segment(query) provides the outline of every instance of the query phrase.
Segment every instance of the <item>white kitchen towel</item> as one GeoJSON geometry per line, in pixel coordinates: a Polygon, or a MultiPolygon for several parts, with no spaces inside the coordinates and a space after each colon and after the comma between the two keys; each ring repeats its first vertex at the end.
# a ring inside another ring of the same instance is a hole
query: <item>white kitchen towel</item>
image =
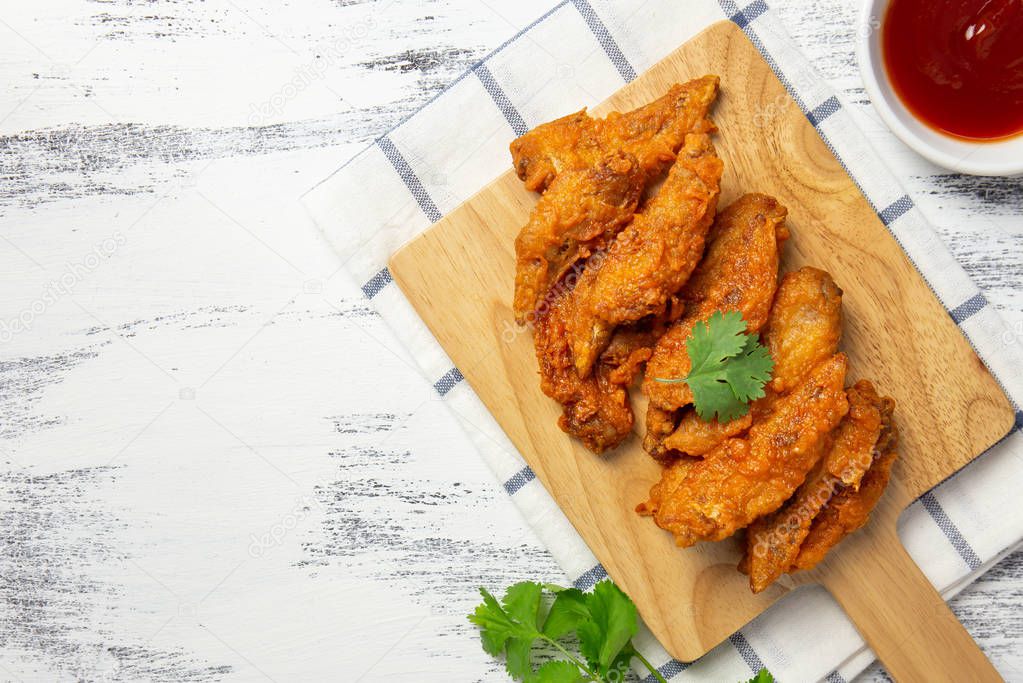
{"type": "MultiPolygon", "coordinates": [[[[861,134],[840,101],[800,53],[761,0],[742,7],[730,0],[565,0],[460,77],[435,98],[305,195],[305,204],[364,292],[456,415],[508,493],[578,587],[585,589],[607,575],[392,281],[385,262],[397,248],[449,212],[509,167],[508,142],[537,124],[599,102],[709,24],[727,18],[742,28],[768,61],[806,115],[839,158],[1017,406],[1023,399],[1020,344],[1023,337],[1008,328],[963,271],[861,134]]],[[[903,517],[900,532],[915,561],[947,596],[962,588],[1023,539],[1023,508],[1018,503],[1018,488],[1023,479],[1023,438],[1020,434],[1021,414],[1017,411],[1016,429],[966,469],[917,501],[903,517]]],[[[675,680],[740,680],[766,665],[782,681],[847,680],[863,670],[874,658],[846,617],[822,588],[796,591],[696,663],[673,661],[646,631],[638,642],[667,678],[675,680]]]]}

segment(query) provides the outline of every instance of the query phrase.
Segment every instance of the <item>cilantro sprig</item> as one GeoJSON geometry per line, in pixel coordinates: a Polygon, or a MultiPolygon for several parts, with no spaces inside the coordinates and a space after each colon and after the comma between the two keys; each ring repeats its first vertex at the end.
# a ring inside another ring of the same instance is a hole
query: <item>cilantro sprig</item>
{"type": "Polygon", "coordinates": [[[585,593],[577,589],[523,581],[510,587],[500,602],[484,588],[479,588],[484,600],[468,618],[478,626],[484,650],[495,656],[505,655],[507,671],[512,678],[530,683],[571,683],[616,681],[621,679],[634,657],[642,662],[659,683],[667,682],[637,651],[631,641],[638,627],[636,606],[612,581],[598,582],[591,593],[585,593]],[[548,644],[566,659],[549,661],[534,670],[531,658],[533,648],[538,642],[548,644]],[[575,634],[579,655],[572,654],[561,641],[570,634],[575,634]],[[555,595],[550,607],[544,614],[542,596],[545,589],[555,595]]]}
{"type": "MultiPolygon", "coordinates": [[[[668,682],[634,646],[632,640],[638,629],[638,615],[633,601],[609,579],[596,584],[592,592],[585,593],[577,589],[532,582],[521,582],[509,587],[500,603],[486,588],[479,588],[483,601],[467,619],[479,627],[483,650],[494,656],[505,656],[507,671],[513,679],[527,683],[609,683],[623,680],[634,657],[647,669],[658,683],[668,682]],[[537,644],[547,644],[565,658],[546,661],[534,669],[532,654],[537,644]],[[545,609],[544,591],[555,595],[549,609],[545,609]],[[566,647],[566,640],[577,645],[577,655],[566,647]]],[[[773,683],[773,677],[763,668],[749,683],[773,683]]]]}
{"type": "Polygon", "coordinates": [[[724,313],[717,311],[705,322],[697,322],[687,343],[687,350],[691,363],[690,373],[684,379],[669,379],[655,378],[658,382],[671,383],[686,382],[692,391],[696,411],[701,420],[708,421],[716,418],[723,423],[748,414],[750,402],[765,395],[764,386],[770,379],[774,364],[767,349],[761,344],[757,334],[746,334],[747,325],[739,312],[724,313]]]}
{"type": "Polygon", "coordinates": [[[775,679],[766,668],[761,668],[757,674],[752,678],[745,682],[747,683],[775,683],[775,679]]]}

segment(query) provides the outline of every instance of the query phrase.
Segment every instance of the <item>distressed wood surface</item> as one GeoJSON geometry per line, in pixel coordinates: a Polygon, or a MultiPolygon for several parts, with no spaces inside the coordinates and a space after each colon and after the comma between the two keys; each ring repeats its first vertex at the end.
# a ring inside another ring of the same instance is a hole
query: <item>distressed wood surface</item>
{"type": "MultiPolygon", "coordinates": [[[[48,3],[6,3],[0,11],[0,266],[5,274],[0,299],[0,680],[232,680],[320,678],[347,680],[504,680],[498,665],[483,653],[463,616],[477,600],[464,585],[502,586],[523,578],[564,579],[455,425],[316,233],[296,197],[549,6],[547,1],[289,2],[62,0],[48,3]]],[[[989,298],[1023,337],[1021,182],[949,175],[919,159],[887,133],[864,95],[854,61],[854,0],[786,0],[773,3],[793,37],[856,113],[857,120],[989,298]]],[[[953,601],[958,615],[1002,672],[1023,671],[1023,553],[1015,553],[953,601]]],[[[884,678],[876,667],[864,679],[884,678]]]]}

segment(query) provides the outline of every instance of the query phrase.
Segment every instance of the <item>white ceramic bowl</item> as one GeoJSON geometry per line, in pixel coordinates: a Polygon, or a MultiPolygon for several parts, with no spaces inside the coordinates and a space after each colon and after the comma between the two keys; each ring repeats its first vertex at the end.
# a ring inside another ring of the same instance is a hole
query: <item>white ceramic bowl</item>
{"type": "Polygon", "coordinates": [[[1014,176],[1023,174],[1023,135],[991,142],[975,142],[955,138],[938,132],[920,121],[907,109],[893,89],[884,66],[882,52],[881,29],[890,0],[866,0],[858,24],[858,61],[866,89],[875,107],[886,124],[902,141],[924,157],[936,164],[957,172],[978,175],[1014,176]]]}

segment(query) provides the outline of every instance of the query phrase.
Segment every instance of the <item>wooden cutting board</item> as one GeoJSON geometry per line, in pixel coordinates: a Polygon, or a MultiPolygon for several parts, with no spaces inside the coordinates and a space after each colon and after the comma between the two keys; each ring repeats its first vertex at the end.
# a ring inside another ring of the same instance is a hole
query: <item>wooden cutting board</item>
{"type": "MultiPolygon", "coordinates": [[[[669,535],[632,511],[658,477],[659,468],[643,451],[636,433],[615,452],[597,457],[556,427],[560,407],[541,393],[530,335],[524,332],[509,340],[514,267],[513,240],[537,200],[510,170],[394,255],[389,267],[396,282],[610,575],[634,599],[646,624],[673,656],[689,662],[713,648],[799,583],[821,582],[834,594],[891,672],[901,680],[977,680],[998,676],[901,546],[895,530],[897,516],[909,503],[977,456],[1010,431],[1014,414],[1006,397],[882,222],[747,37],[731,22],[720,22],[697,36],[593,110],[597,113],[635,108],[663,94],[671,84],[712,72],[721,76],[722,92],[713,114],[720,130],[714,142],[725,163],[721,207],[748,190],[772,194],[788,207],[792,237],[783,250],[783,271],[809,264],[828,270],[844,291],[845,333],[843,347],[851,359],[850,382],[865,376],[896,400],[902,447],[891,485],[870,524],[839,547],[815,572],[786,578],[760,595],[753,595],[736,567],[741,551],[734,539],[678,550],[669,535]]],[[[645,403],[637,398],[637,432],[642,430],[645,403]]]]}

